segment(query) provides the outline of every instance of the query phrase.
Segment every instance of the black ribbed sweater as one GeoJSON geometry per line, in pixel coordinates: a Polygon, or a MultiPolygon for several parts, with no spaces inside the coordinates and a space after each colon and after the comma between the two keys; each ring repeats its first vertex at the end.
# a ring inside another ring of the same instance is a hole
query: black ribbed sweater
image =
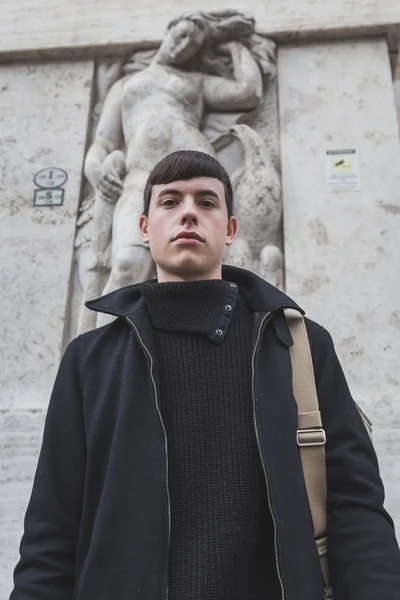
{"type": "Polygon", "coordinates": [[[268,505],[265,480],[259,455],[254,427],[251,388],[251,350],[252,314],[246,302],[228,282],[221,280],[179,283],[145,283],[140,287],[147,304],[154,332],[157,352],[160,390],[160,407],[167,434],[169,473],[168,479],[171,507],[171,532],[169,562],[169,600],[278,600],[281,596],[276,574],[272,523],[268,505]]]}

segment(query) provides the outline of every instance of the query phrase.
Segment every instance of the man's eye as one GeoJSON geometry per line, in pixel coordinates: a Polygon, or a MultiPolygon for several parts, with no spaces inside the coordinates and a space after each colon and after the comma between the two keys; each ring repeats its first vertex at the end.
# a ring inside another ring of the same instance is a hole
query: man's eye
{"type": "Polygon", "coordinates": [[[215,205],[214,201],[210,200],[202,200],[201,203],[203,205],[207,207],[207,208],[211,208],[215,207],[215,205]]]}
{"type": "Polygon", "coordinates": [[[173,199],[166,199],[162,204],[162,206],[172,206],[176,204],[177,202],[177,200],[173,199]]]}

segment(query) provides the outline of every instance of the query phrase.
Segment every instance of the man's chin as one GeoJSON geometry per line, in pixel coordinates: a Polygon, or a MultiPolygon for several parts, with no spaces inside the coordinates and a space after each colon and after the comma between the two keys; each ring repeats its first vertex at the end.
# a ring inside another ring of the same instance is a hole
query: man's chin
{"type": "Polygon", "coordinates": [[[191,277],[204,275],[214,270],[216,266],[214,263],[210,263],[194,258],[188,257],[183,260],[178,261],[169,263],[168,264],[164,263],[159,265],[165,272],[176,275],[181,276],[189,276],[191,277]]]}

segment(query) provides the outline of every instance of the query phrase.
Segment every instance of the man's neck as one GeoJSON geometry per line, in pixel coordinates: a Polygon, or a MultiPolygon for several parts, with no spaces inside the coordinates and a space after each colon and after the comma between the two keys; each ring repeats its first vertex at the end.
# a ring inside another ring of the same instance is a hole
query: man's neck
{"type": "Polygon", "coordinates": [[[157,279],[159,283],[174,282],[187,282],[198,281],[211,280],[222,279],[222,266],[210,272],[200,273],[199,272],[193,273],[185,273],[185,274],[169,272],[157,267],[157,279]]]}

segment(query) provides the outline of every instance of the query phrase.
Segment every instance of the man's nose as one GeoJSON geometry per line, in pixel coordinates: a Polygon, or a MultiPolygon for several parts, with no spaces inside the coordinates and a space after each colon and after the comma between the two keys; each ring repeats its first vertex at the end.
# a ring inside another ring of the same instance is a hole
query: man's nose
{"type": "Polygon", "coordinates": [[[189,224],[193,224],[197,225],[198,221],[197,207],[194,201],[189,199],[182,203],[182,211],[180,217],[180,224],[182,225],[189,224]]]}

